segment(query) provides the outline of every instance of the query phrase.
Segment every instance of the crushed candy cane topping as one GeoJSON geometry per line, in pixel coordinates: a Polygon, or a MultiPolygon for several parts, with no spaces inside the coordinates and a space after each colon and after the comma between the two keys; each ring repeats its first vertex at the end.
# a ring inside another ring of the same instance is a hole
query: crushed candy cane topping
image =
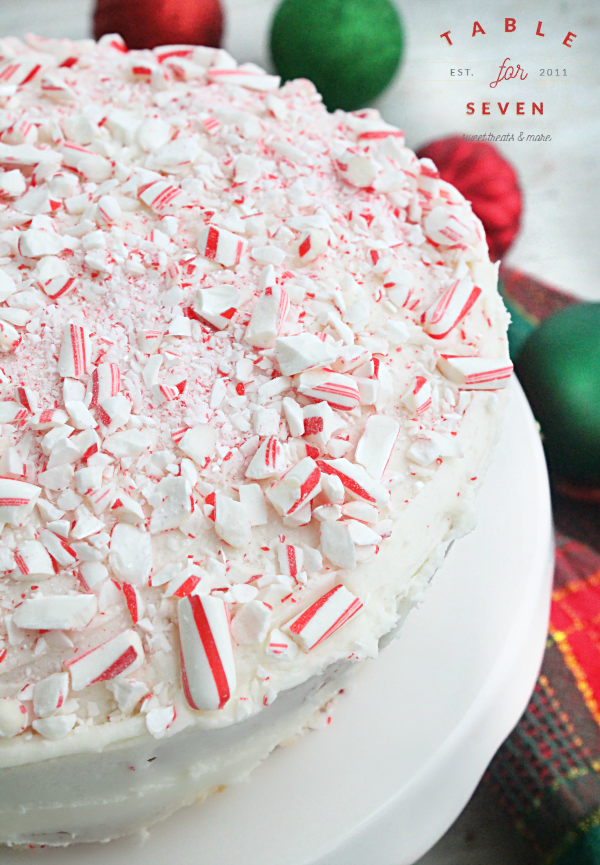
{"type": "Polygon", "coordinates": [[[504,332],[476,276],[478,265],[490,267],[481,225],[462,196],[404,146],[403,133],[383,122],[376,110],[328,114],[309,81],[280,82],[252,64],[238,65],[225,51],[200,47],[126,52],[116,36],[76,43],[32,37],[0,40],[0,737],[76,735],[79,728],[145,714],[145,730],[160,739],[201,714],[218,716],[235,703],[239,719],[270,704],[277,695],[268,670],[289,670],[295,682],[308,657],[361,659],[366,654],[354,637],[356,621],[369,618],[369,593],[344,584],[389,541],[395,521],[446,460],[461,459],[456,437],[475,390],[504,388],[511,371],[504,332]]]}

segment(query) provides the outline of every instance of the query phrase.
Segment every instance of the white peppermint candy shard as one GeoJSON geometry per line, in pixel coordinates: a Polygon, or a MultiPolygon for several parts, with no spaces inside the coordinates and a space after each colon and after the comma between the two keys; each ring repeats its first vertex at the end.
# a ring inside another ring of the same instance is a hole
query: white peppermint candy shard
{"type": "Polygon", "coordinates": [[[360,546],[365,546],[376,545],[380,543],[382,539],[381,535],[361,522],[353,519],[346,519],[342,523],[347,526],[350,532],[351,537],[355,545],[360,546]]]}
{"type": "Polygon", "coordinates": [[[303,651],[308,652],[323,641],[331,636],[364,608],[362,602],[345,588],[342,584],[338,584],[314,603],[310,607],[283,626],[282,630],[293,638],[303,651]]]}
{"type": "Polygon", "coordinates": [[[126,425],[131,415],[132,405],[131,401],[119,392],[118,394],[101,399],[97,407],[97,415],[103,427],[105,435],[111,435],[119,429],[126,425]]]}
{"type": "Polygon", "coordinates": [[[430,212],[424,221],[425,234],[436,243],[445,246],[461,245],[471,242],[474,238],[474,231],[445,206],[436,206],[430,212]]]}
{"type": "Polygon", "coordinates": [[[71,677],[71,686],[74,691],[79,691],[97,682],[109,681],[124,674],[128,674],[141,667],[145,659],[142,643],[136,632],[132,630],[127,630],[91,650],[63,662],[63,666],[71,677]]]}
{"type": "Polygon", "coordinates": [[[376,481],[381,479],[391,456],[401,426],[395,419],[385,415],[371,415],[367,420],[364,431],[356,447],[355,456],[356,462],[363,466],[376,481]]]}
{"type": "Polygon", "coordinates": [[[251,526],[264,525],[268,522],[268,517],[265,499],[260,485],[256,484],[244,484],[239,487],[239,494],[240,502],[244,507],[251,526]]]}
{"type": "Polygon", "coordinates": [[[429,382],[424,376],[417,376],[414,380],[409,389],[404,395],[401,400],[403,404],[412,411],[416,411],[418,414],[422,414],[430,408],[432,403],[432,390],[429,382]]]}
{"type": "Polygon", "coordinates": [[[187,702],[192,709],[218,710],[224,707],[230,699],[236,687],[236,675],[228,612],[225,602],[221,599],[210,596],[189,595],[178,602],[179,631],[181,650],[181,666],[183,689],[187,702]]]}
{"type": "Polygon", "coordinates": [[[142,682],[132,679],[117,678],[106,683],[106,687],[113,695],[121,712],[125,714],[131,714],[137,705],[148,692],[147,686],[142,682]]]}
{"type": "Polygon", "coordinates": [[[105,362],[97,365],[92,374],[92,397],[90,405],[95,406],[101,403],[107,398],[116,396],[121,391],[121,381],[119,367],[114,363],[105,362]]]}
{"type": "Polygon", "coordinates": [[[270,634],[266,648],[266,653],[273,657],[291,660],[295,658],[298,652],[298,646],[289,636],[278,629],[273,629],[270,634]]]}
{"type": "Polygon", "coordinates": [[[57,300],[61,297],[73,291],[77,286],[77,281],[74,277],[64,276],[57,276],[39,284],[46,295],[53,300],[57,300]]]}
{"type": "Polygon", "coordinates": [[[0,698],[0,738],[11,738],[18,735],[26,729],[28,725],[28,715],[26,707],[18,699],[12,698],[0,698]]]}
{"type": "Polygon", "coordinates": [[[231,633],[234,640],[239,644],[249,645],[263,642],[267,635],[271,620],[271,608],[261,601],[253,600],[242,605],[233,619],[231,626],[231,633]]]}
{"type": "Polygon", "coordinates": [[[260,446],[254,455],[245,474],[247,478],[259,480],[280,475],[287,468],[285,458],[281,444],[275,436],[269,436],[260,446]]]}
{"type": "Polygon", "coordinates": [[[164,335],[162,331],[152,330],[146,330],[138,332],[138,344],[141,351],[146,354],[152,354],[158,351],[163,340],[164,335]]]}
{"type": "Polygon", "coordinates": [[[243,238],[225,229],[211,224],[205,227],[200,233],[197,245],[200,255],[207,259],[216,261],[226,267],[235,267],[240,261],[242,255],[246,249],[247,243],[243,238]]]}
{"type": "Polygon", "coordinates": [[[275,286],[268,286],[258,301],[255,307],[245,333],[245,339],[250,345],[260,348],[270,348],[274,346],[289,309],[289,298],[285,289],[275,286]]]}
{"type": "Polygon", "coordinates": [[[427,310],[422,314],[421,323],[424,330],[434,339],[443,339],[457,326],[468,313],[481,294],[481,289],[473,284],[470,278],[466,277],[457,281],[443,293],[441,297],[427,310]]]}
{"type": "Polygon", "coordinates": [[[277,512],[282,516],[289,516],[303,506],[308,504],[321,490],[319,465],[311,458],[307,456],[294,466],[266,491],[266,495],[277,512]]]}
{"type": "Polygon", "coordinates": [[[335,566],[346,569],[354,569],[356,565],[356,556],[354,542],[348,526],[343,522],[326,520],[321,522],[320,529],[320,547],[322,552],[335,566]]]}
{"type": "Polygon", "coordinates": [[[77,561],[77,557],[73,549],[68,545],[66,541],[47,529],[45,528],[39,528],[39,536],[41,541],[48,552],[59,564],[68,567],[77,561]]]}
{"type": "Polygon", "coordinates": [[[303,407],[303,435],[305,439],[317,445],[322,448],[326,447],[332,434],[340,425],[339,419],[335,415],[327,401],[303,407]]]}
{"type": "Polygon", "coordinates": [[[64,738],[75,726],[77,719],[77,715],[73,714],[62,715],[34,720],[32,724],[33,729],[45,738],[51,740],[58,740],[64,738]]]}
{"type": "Polygon", "coordinates": [[[322,473],[337,476],[343,485],[347,496],[357,500],[364,501],[370,504],[381,506],[389,504],[390,492],[378,481],[373,478],[362,466],[357,465],[342,457],[337,459],[329,460],[318,460],[317,463],[322,473]]]}
{"type": "Polygon", "coordinates": [[[340,504],[344,501],[345,493],[344,487],[339,477],[334,474],[327,474],[322,472],[321,477],[322,492],[328,501],[333,504],[340,504]]]}
{"type": "Polygon", "coordinates": [[[108,577],[108,569],[100,562],[83,562],[79,569],[80,582],[86,592],[90,590],[95,586],[103,582],[108,577]]]}
{"type": "Polygon", "coordinates": [[[164,737],[168,729],[174,721],[176,714],[175,707],[171,706],[153,708],[147,713],[145,721],[147,729],[155,739],[160,739],[164,737]]]}
{"type": "Polygon", "coordinates": [[[449,380],[457,384],[460,389],[471,390],[489,390],[505,388],[508,384],[513,370],[513,363],[504,359],[498,359],[467,356],[448,355],[444,354],[438,358],[437,366],[441,373],[449,380]]]}
{"type": "Polygon", "coordinates": [[[140,430],[132,429],[115,433],[104,440],[103,447],[109,453],[118,458],[139,456],[150,448],[152,442],[146,433],[140,430]]]}
{"type": "Polygon", "coordinates": [[[42,543],[37,540],[26,540],[17,546],[14,552],[14,559],[17,567],[10,575],[15,579],[41,579],[53,576],[55,572],[51,558],[48,552],[42,543]]]}
{"type": "Polygon", "coordinates": [[[176,528],[182,525],[194,510],[191,485],[185,478],[169,476],[162,479],[157,486],[154,494],[155,500],[160,498],[160,503],[155,506],[151,517],[150,530],[152,534],[176,528]]]}
{"type": "Polygon", "coordinates": [[[294,336],[277,338],[275,344],[275,355],[281,371],[284,376],[291,376],[318,367],[322,367],[335,361],[338,355],[337,348],[331,339],[322,339],[318,336],[310,333],[302,333],[294,336]]]}
{"type": "Polygon", "coordinates": [[[0,522],[16,526],[23,525],[31,513],[41,492],[41,488],[21,481],[5,478],[0,478],[0,522]]]}
{"type": "Polygon", "coordinates": [[[335,161],[336,168],[345,181],[351,185],[360,188],[372,187],[377,177],[377,170],[376,165],[370,157],[353,154],[346,152],[335,161]]]}
{"type": "Polygon", "coordinates": [[[284,397],[282,405],[289,430],[292,437],[298,437],[304,435],[304,415],[302,407],[293,399],[289,397],[284,397]]]}
{"type": "Polygon", "coordinates": [[[226,328],[237,310],[240,300],[240,291],[233,285],[224,284],[210,288],[197,290],[193,302],[193,308],[196,314],[217,328],[222,329],[226,328]]]}
{"type": "Polygon", "coordinates": [[[120,492],[110,508],[111,514],[117,518],[121,522],[126,522],[136,526],[144,522],[146,517],[140,504],[124,493],[120,492]]]}
{"type": "Polygon", "coordinates": [[[72,596],[58,595],[54,596],[37,597],[25,600],[14,610],[13,621],[17,626],[26,629],[37,630],[41,629],[78,630],[85,628],[91,621],[97,611],[97,601],[95,595],[78,595],[72,596]]]}
{"type": "Polygon", "coordinates": [[[69,678],[68,673],[55,673],[36,683],[33,689],[33,706],[35,714],[40,718],[45,718],[54,714],[57,710],[63,706],[67,698],[69,689],[69,678]]]}
{"type": "Polygon", "coordinates": [[[152,569],[152,547],[151,536],[149,532],[144,532],[132,525],[120,522],[114,528],[111,534],[110,545],[109,563],[116,577],[138,586],[147,585],[152,569]]]}
{"type": "Polygon", "coordinates": [[[61,237],[54,232],[43,229],[29,229],[21,233],[18,245],[20,254],[25,257],[36,258],[48,255],[57,255],[63,250],[63,241],[61,237]]]}
{"type": "Polygon", "coordinates": [[[302,547],[297,546],[290,544],[280,543],[277,548],[277,552],[279,564],[280,573],[295,578],[302,571],[303,567],[304,554],[302,547]]]}
{"type": "Polygon", "coordinates": [[[324,400],[335,409],[349,411],[360,404],[360,393],[353,377],[327,370],[316,370],[301,374],[299,378],[298,392],[313,400],[324,400]]]}
{"type": "Polygon", "coordinates": [[[298,255],[303,263],[313,261],[320,255],[327,251],[329,239],[329,232],[319,228],[310,228],[302,233],[298,243],[298,255]]]}
{"type": "Polygon", "coordinates": [[[63,333],[58,364],[59,374],[63,377],[78,378],[85,374],[90,361],[91,352],[89,330],[79,325],[70,323],[65,326],[63,333]]]}
{"type": "Polygon", "coordinates": [[[89,410],[82,401],[68,401],[65,405],[71,424],[75,429],[82,430],[90,428],[94,428],[98,426],[97,422],[89,410]]]}
{"type": "Polygon", "coordinates": [[[347,503],[342,506],[343,515],[362,522],[374,524],[379,522],[379,512],[377,508],[362,501],[355,500],[347,503]]]}
{"type": "Polygon", "coordinates": [[[218,537],[235,548],[242,548],[248,546],[252,540],[252,533],[251,524],[243,504],[232,499],[222,494],[217,493],[215,500],[215,531],[218,537]]]}
{"type": "Polygon", "coordinates": [[[208,462],[216,456],[216,443],[217,439],[215,430],[207,424],[197,424],[185,432],[178,443],[179,448],[189,457],[194,461],[199,468],[205,468],[208,462]]]}

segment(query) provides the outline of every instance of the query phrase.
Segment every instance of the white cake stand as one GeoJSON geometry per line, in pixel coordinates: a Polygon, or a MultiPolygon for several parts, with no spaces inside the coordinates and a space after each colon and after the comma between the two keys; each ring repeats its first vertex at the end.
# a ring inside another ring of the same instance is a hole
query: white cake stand
{"type": "Polygon", "coordinates": [[[2,852],[3,865],[148,865],[366,865],[411,865],[433,845],[461,812],[497,748],[518,720],[533,688],[545,642],[553,560],[550,501],[545,463],[536,425],[518,383],[514,381],[501,440],[478,501],[479,522],[475,532],[455,545],[428,592],[424,605],[411,613],[399,637],[376,661],[366,663],[347,692],[338,699],[331,725],[277,751],[251,775],[249,782],[232,787],[201,805],[185,809],[150,830],[150,837],[63,849],[2,852]]]}

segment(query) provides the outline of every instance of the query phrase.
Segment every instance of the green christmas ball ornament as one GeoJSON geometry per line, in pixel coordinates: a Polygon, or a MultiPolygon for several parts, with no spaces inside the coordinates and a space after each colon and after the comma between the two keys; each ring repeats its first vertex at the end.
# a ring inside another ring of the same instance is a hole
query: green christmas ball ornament
{"type": "Polygon", "coordinates": [[[518,356],[515,367],[541,429],[548,465],[557,478],[577,485],[600,486],[600,303],[582,303],[568,307],[545,320],[528,338],[518,356]]]}
{"type": "Polygon", "coordinates": [[[309,78],[322,95],[324,103],[330,111],[340,108],[349,111],[364,107],[381,93],[391,81],[400,63],[404,44],[403,28],[397,9],[390,0],[284,0],[276,11],[272,24],[270,40],[271,55],[278,74],[284,79],[309,78]]]}

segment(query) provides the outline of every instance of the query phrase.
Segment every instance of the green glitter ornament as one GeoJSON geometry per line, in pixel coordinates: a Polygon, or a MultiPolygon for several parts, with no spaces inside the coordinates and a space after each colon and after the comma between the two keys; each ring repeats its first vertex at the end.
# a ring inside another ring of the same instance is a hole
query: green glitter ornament
{"type": "Polygon", "coordinates": [[[536,418],[540,425],[547,459],[550,467],[557,477],[575,484],[600,486],[600,303],[582,303],[568,307],[545,320],[528,338],[517,358],[516,372],[524,388],[536,418]]]}
{"type": "Polygon", "coordinates": [[[389,0],[283,0],[273,19],[270,40],[271,55],[278,74],[284,79],[309,78],[322,95],[324,103],[330,111],[340,108],[349,111],[364,107],[381,93],[391,81],[400,63],[404,42],[403,29],[397,9],[389,0]]]}

